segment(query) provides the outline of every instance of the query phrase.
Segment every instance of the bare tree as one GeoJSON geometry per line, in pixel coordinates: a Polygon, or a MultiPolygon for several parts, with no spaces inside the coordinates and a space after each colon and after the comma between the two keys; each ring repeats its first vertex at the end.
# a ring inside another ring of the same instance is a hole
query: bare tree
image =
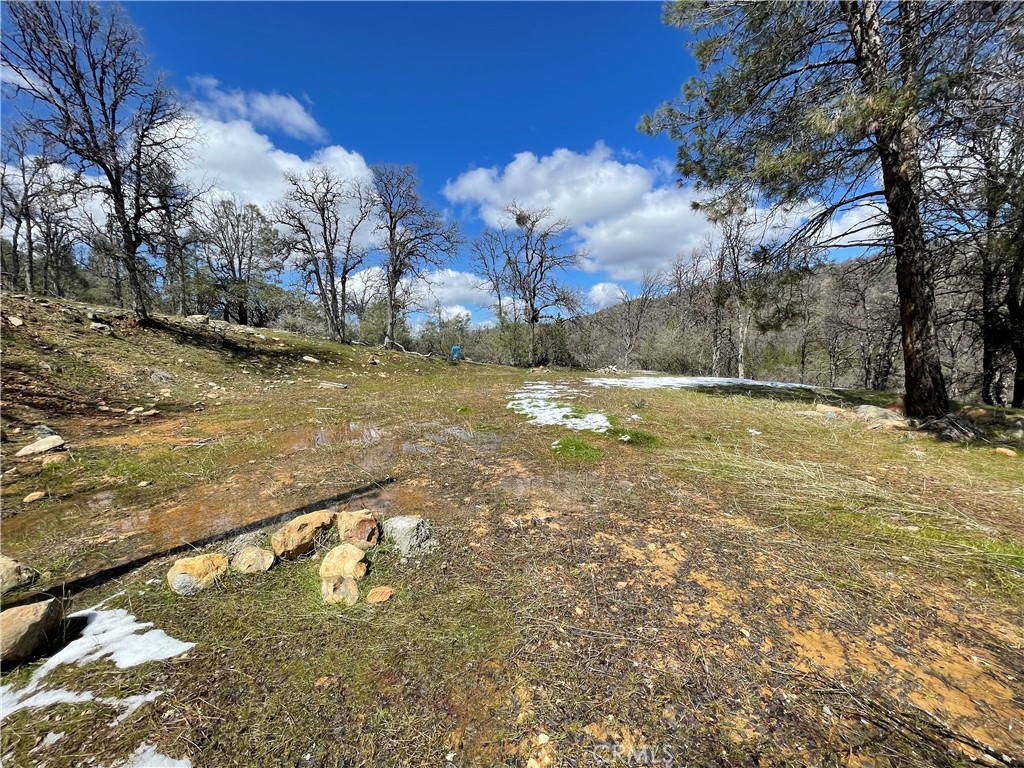
{"type": "Polygon", "coordinates": [[[312,293],[316,295],[326,318],[330,335],[336,340],[347,341],[346,315],[348,300],[348,282],[351,274],[365,263],[368,251],[363,241],[367,236],[376,201],[372,187],[357,180],[343,178],[333,169],[325,165],[318,165],[302,173],[286,172],[285,177],[288,187],[283,200],[274,207],[274,219],[288,230],[290,250],[312,293]]]}
{"type": "Polygon", "coordinates": [[[155,215],[164,203],[159,194],[187,157],[187,149],[195,136],[186,112],[162,77],[150,82],[138,32],[119,6],[92,3],[20,2],[5,4],[5,31],[2,44],[2,63],[11,71],[15,98],[27,102],[24,120],[40,139],[62,150],[60,159],[83,174],[87,189],[100,195],[113,226],[115,257],[124,268],[136,312],[142,320],[149,316],[145,252],[146,240],[161,227],[155,215]]]}
{"type": "Polygon", "coordinates": [[[623,367],[627,369],[631,366],[631,357],[646,328],[652,309],[657,299],[667,290],[668,284],[666,276],[659,271],[645,270],[640,280],[638,290],[632,294],[624,287],[619,287],[620,304],[616,313],[623,350],[623,367]]]}
{"type": "Polygon", "coordinates": [[[567,240],[569,225],[564,219],[552,220],[550,209],[529,209],[514,201],[505,210],[506,220],[500,227],[484,231],[475,244],[477,266],[483,270],[491,291],[498,297],[502,313],[510,310],[515,318],[522,317],[529,330],[529,365],[535,365],[539,363],[538,326],[541,320],[552,318],[546,312],[560,307],[570,311],[578,305],[578,296],[561,282],[561,271],[580,265],[584,256],[581,251],[569,247],[567,240]]]}
{"type": "Polygon", "coordinates": [[[242,324],[249,324],[256,291],[260,283],[271,279],[281,271],[286,244],[259,207],[253,204],[242,204],[232,199],[220,199],[201,206],[197,217],[194,236],[199,243],[199,249],[222,302],[225,320],[233,318],[242,324]]]}
{"type": "Polygon", "coordinates": [[[441,267],[458,247],[462,240],[457,223],[447,221],[441,213],[422,200],[417,190],[418,183],[413,166],[379,165],[373,167],[373,184],[377,200],[376,225],[381,241],[387,314],[384,345],[389,348],[397,347],[395,332],[400,318],[408,303],[408,292],[403,290],[403,284],[408,278],[421,277],[427,269],[441,267]]]}

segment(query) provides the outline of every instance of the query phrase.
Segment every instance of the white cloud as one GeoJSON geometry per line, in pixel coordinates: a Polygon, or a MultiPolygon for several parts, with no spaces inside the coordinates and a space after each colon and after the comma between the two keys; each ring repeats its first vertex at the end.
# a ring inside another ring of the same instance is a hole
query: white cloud
{"type": "Polygon", "coordinates": [[[548,207],[556,217],[566,219],[592,258],[586,267],[593,271],[602,270],[616,280],[638,279],[646,269],[666,267],[678,254],[692,248],[710,227],[702,215],[692,210],[693,191],[672,184],[664,161],[653,161],[650,168],[618,160],[607,146],[600,142],[584,154],[561,148],[542,158],[528,152],[519,154],[503,168],[485,168],[470,170],[447,184],[443,194],[452,202],[475,208],[485,223],[495,225],[500,221],[503,208],[514,200],[528,207],[548,207]]]}
{"type": "Polygon", "coordinates": [[[447,308],[455,308],[464,311],[466,306],[482,308],[490,306],[494,300],[487,290],[481,286],[482,279],[475,274],[451,269],[440,269],[425,275],[425,285],[422,303],[430,305],[438,303],[447,308]]]}
{"type": "Polygon", "coordinates": [[[279,131],[293,138],[322,143],[327,140],[327,133],[299,100],[290,95],[274,92],[268,93],[225,88],[217,79],[206,76],[189,77],[189,84],[197,96],[192,110],[200,116],[227,122],[235,120],[246,120],[259,129],[279,131]]]}
{"type": "Polygon", "coordinates": [[[363,157],[356,152],[334,145],[320,149],[307,160],[277,148],[266,135],[258,132],[251,122],[241,119],[224,121],[200,115],[196,117],[198,132],[203,139],[195,149],[192,165],[187,174],[196,185],[212,184],[243,201],[265,206],[281,197],[285,189],[283,175],[285,171],[301,172],[306,167],[319,163],[324,163],[336,169],[342,176],[350,178],[369,178],[370,170],[363,157]]]}
{"type": "Polygon", "coordinates": [[[621,301],[621,288],[617,283],[602,282],[596,284],[590,288],[587,294],[587,298],[590,305],[596,310],[604,309],[621,301]]]}

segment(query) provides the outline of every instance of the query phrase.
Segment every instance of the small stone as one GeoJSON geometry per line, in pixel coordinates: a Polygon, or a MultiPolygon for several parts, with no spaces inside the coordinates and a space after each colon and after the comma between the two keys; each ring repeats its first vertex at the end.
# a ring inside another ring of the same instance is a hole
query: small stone
{"type": "Polygon", "coordinates": [[[0,555],[0,594],[5,594],[11,591],[28,587],[36,580],[37,574],[32,568],[4,555],[0,555]]]}
{"type": "Polygon", "coordinates": [[[306,355],[301,358],[302,361],[312,363],[319,363],[321,362],[317,357],[306,355]]]}
{"type": "Polygon", "coordinates": [[[382,525],[384,536],[394,541],[403,557],[407,558],[427,553],[435,547],[437,543],[428,525],[422,517],[409,515],[394,517],[384,521],[382,525]]]}
{"type": "Polygon", "coordinates": [[[1017,455],[1016,451],[1005,447],[999,447],[995,449],[996,453],[1009,457],[1016,457],[1017,455]]]}
{"type": "Polygon", "coordinates": [[[213,584],[227,570],[228,562],[226,555],[215,553],[180,559],[174,562],[167,575],[167,581],[171,589],[177,594],[187,596],[193,595],[213,584]]]}
{"type": "Polygon", "coordinates": [[[39,491],[28,494],[23,500],[23,503],[32,503],[41,500],[47,496],[46,492],[42,491],[39,491]]]}
{"type": "Polygon", "coordinates": [[[269,571],[275,561],[275,555],[268,550],[253,546],[246,546],[231,560],[231,567],[238,572],[246,574],[254,574],[269,571]]]}
{"type": "Polygon", "coordinates": [[[57,598],[10,608],[0,613],[0,659],[4,662],[18,662],[30,658],[38,651],[56,639],[60,623],[63,617],[63,605],[57,598]]]}
{"type": "Polygon", "coordinates": [[[8,324],[12,327],[21,327],[25,325],[25,321],[20,317],[15,316],[11,316],[7,318],[8,324]]]}
{"type": "Polygon", "coordinates": [[[21,457],[35,455],[62,448],[65,444],[64,439],[59,435],[50,435],[34,442],[24,447],[15,454],[16,457],[21,457]]]}
{"type": "Polygon", "coordinates": [[[389,586],[379,586],[370,590],[366,598],[367,603],[373,604],[387,602],[394,594],[394,589],[389,586]]]}
{"type": "Polygon", "coordinates": [[[140,481],[137,485],[137,487],[142,488],[148,487],[151,483],[151,481],[145,480],[144,481],[140,481]]]}
{"type": "Polygon", "coordinates": [[[377,521],[368,510],[363,509],[352,512],[338,512],[338,525],[341,542],[349,543],[365,551],[376,545],[379,539],[379,526],[377,521]]]}
{"type": "Polygon", "coordinates": [[[138,407],[134,407],[126,412],[130,415],[135,415],[143,413],[145,409],[141,406],[136,406],[138,407]]]}
{"type": "Polygon", "coordinates": [[[32,432],[40,437],[44,437],[51,436],[56,434],[55,430],[44,424],[37,424],[32,427],[32,432]]]}
{"type": "Polygon", "coordinates": [[[347,389],[348,385],[343,383],[337,382],[321,381],[318,385],[318,389],[347,389]]]}
{"type": "Polygon", "coordinates": [[[330,688],[337,685],[338,679],[336,675],[325,675],[317,679],[314,683],[314,687],[322,689],[330,688]]]}
{"type": "Polygon", "coordinates": [[[357,582],[352,577],[338,579],[322,580],[321,592],[324,602],[330,604],[337,604],[354,605],[358,602],[359,594],[357,582]]]}
{"type": "Polygon", "coordinates": [[[111,326],[104,323],[96,322],[92,322],[90,325],[90,330],[95,331],[101,333],[105,335],[110,335],[113,333],[113,329],[111,326]]]}
{"type": "Polygon", "coordinates": [[[140,417],[151,417],[159,415],[161,411],[154,409],[151,409],[144,411],[139,414],[140,417]]]}
{"type": "Polygon", "coordinates": [[[41,461],[42,467],[45,467],[62,463],[68,460],[69,457],[67,453],[56,453],[43,456],[41,461]]]}
{"type": "Polygon", "coordinates": [[[336,519],[334,513],[327,510],[321,510],[296,517],[290,521],[275,533],[272,539],[272,547],[277,556],[284,559],[293,559],[314,550],[316,536],[330,528],[336,519]]]}

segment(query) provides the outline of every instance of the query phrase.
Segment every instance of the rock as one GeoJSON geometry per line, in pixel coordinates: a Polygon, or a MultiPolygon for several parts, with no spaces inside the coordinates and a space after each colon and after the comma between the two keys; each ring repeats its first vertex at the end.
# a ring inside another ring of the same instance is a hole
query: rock
{"type": "Polygon", "coordinates": [[[306,355],[301,358],[302,361],[312,363],[319,363],[321,362],[317,357],[306,355]]]}
{"type": "Polygon", "coordinates": [[[845,413],[844,409],[839,407],[822,404],[816,404],[814,409],[817,413],[826,414],[831,414],[835,417],[845,413]]]}
{"type": "Polygon", "coordinates": [[[394,589],[389,586],[379,586],[370,590],[366,598],[367,603],[374,604],[388,601],[394,595],[394,589]]]}
{"type": "Polygon", "coordinates": [[[1000,417],[997,415],[979,407],[968,407],[961,410],[958,415],[973,424],[981,426],[990,425],[994,424],[1000,421],[1000,417]]]}
{"type": "Polygon", "coordinates": [[[59,435],[50,435],[34,442],[24,447],[15,454],[16,457],[21,457],[35,455],[62,448],[65,444],[64,439],[59,435]]]}
{"type": "Polygon", "coordinates": [[[272,539],[272,547],[277,556],[284,559],[293,559],[314,550],[316,536],[330,528],[335,520],[335,514],[327,510],[321,510],[298,516],[290,521],[275,533],[272,539]]]}
{"type": "Polygon", "coordinates": [[[113,329],[111,326],[104,323],[96,322],[92,322],[90,325],[90,330],[95,331],[101,333],[105,335],[113,335],[113,329]]]}
{"type": "Polygon", "coordinates": [[[57,434],[52,428],[44,424],[39,424],[32,427],[32,432],[40,437],[45,437],[57,434]]]}
{"type": "Polygon", "coordinates": [[[151,417],[159,415],[160,411],[156,409],[149,409],[138,414],[139,416],[144,418],[147,417],[151,417]]]}
{"type": "Polygon", "coordinates": [[[252,546],[246,546],[231,560],[231,567],[240,573],[249,574],[259,573],[269,571],[275,561],[275,555],[268,550],[252,546]]]}
{"type": "Polygon", "coordinates": [[[367,569],[367,563],[365,559],[365,552],[352,544],[342,543],[328,552],[320,566],[320,575],[322,579],[354,578],[358,580],[365,576],[367,569]]]}
{"type": "Polygon", "coordinates": [[[30,658],[37,652],[56,639],[63,614],[63,604],[55,598],[44,601],[10,608],[0,613],[0,659],[4,662],[18,662],[30,658]]]}
{"type": "Polygon", "coordinates": [[[394,541],[403,557],[414,557],[431,551],[437,544],[427,523],[422,517],[408,515],[394,517],[384,521],[382,525],[384,536],[394,541]]]}
{"type": "Polygon", "coordinates": [[[232,557],[248,547],[260,547],[265,538],[265,534],[261,531],[253,531],[238,535],[232,540],[220,548],[227,556],[232,557]]]}
{"type": "Polygon", "coordinates": [[[145,409],[141,406],[136,406],[126,412],[130,415],[137,415],[142,414],[145,409]]]}
{"type": "Polygon", "coordinates": [[[378,544],[380,529],[377,521],[369,511],[364,509],[352,512],[338,512],[338,524],[339,534],[342,542],[351,544],[365,551],[378,544]]]}
{"type": "Polygon", "coordinates": [[[364,551],[351,544],[343,543],[329,552],[321,564],[319,572],[321,577],[321,594],[324,602],[333,604],[338,603],[353,605],[358,601],[359,595],[357,581],[365,576],[367,565],[364,551]]]}
{"type": "Polygon", "coordinates": [[[62,463],[68,460],[68,454],[64,452],[60,453],[50,454],[42,457],[42,466],[45,467],[57,464],[62,463]]]}
{"type": "Polygon", "coordinates": [[[902,396],[884,405],[884,408],[901,416],[905,416],[905,402],[902,396]]]}
{"type": "Polygon", "coordinates": [[[169,372],[159,369],[154,369],[149,373],[149,378],[151,382],[157,385],[166,385],[175,382],[175,376],[169,372]]]}
{"type": "Polygon", "coordinates": [[[1013,450],[1005,447],[997,447],[995,450],[996,453],[1009,457],[1016,457],[1017,453],[1013,450]]]}
{"type": "Polygon", "coordinates": [[[207,554],[176,560],[167,575],[167,581],[171,589],[177,594],[187,596],[193,595],[213,584],[228,568],[228,559],[224,554],[207,554]]]}
{"type": "Polygon", "coordinates": [[[318,389],[347,389],[349,385],[339,382],[335,382],[321,381],[318,385],[318,389]]]}
{"type": "Polygon", "coordinates": [[[325,603],[336,604],[354,605],[358,602],[359,596],[358,585],[354,578],[341,578],[337,579],[323,580],[321,586],[321,594],[325,603]]]}
{"type": "Polygon", "coordinates": [[[906,419],[898,414],[888,409],[870,405],[861,405],[854,409],[854,413],[861,419],[865,421],[874,421],[885,420],[906,423],[906,419]]]}
{"type": "Polygon", "coordinates": [[[5,594],[11,591],[28,587],[36,580],[37,574],[33,569],[5,555],[0,555],[0,594],[5,594]]]}
{"type": "Polygon", "coordinates": [[[11,316],[7,318],[8,324],[12,327],[21,327],[25,325],[25,321],[20,317],[15,316],[11,316]]]}
{"type": "Polygon", "coordinates": [[[142,488],[149,487],[147,486],[151,485],[151,481],[145,480],[138,483],[137,482],[137,487],[142,488]]]}
{"type": "Polygon", "coordinates": [[[207,325],[210,323],[210,319],[208,315],[202,314],[198,314],[196,315],[191,315],[186,317],[185,320],[190,323],[198,325],[207,325]]]}
{"type": "Polygon", "coordinates": [[[23,503],[32,503],[41,500],[47,496],[46,492],[42,491],[39,491],[28,494],[23,500],[23,503]]]}

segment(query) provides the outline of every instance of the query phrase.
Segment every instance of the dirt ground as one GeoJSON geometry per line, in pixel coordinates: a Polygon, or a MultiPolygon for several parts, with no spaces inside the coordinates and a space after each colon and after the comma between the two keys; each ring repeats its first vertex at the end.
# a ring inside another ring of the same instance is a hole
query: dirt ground
{"type": "MultiPolygon", "coordinates": [[[[112,338],[89,332],[85,306],[4,297],[2,550],[41,572],[33,591],[4,597],[4,608],[45,592],[68,595],[74,611],[103,603],[195,647],[172,658],[120,669],[107,659],[58,667],[42,688],[90,693],[93,698],[1,713],[0,752],[4,765],[143,765],[141,746],[193,766],[882,766],[1024,765],[1024,464],[1011,430],[968,445],[942,443],[920,432],[810,414],[817,403],[853,407],[874,395],[827,391],[594,389],[578,373],[446,363],[272,332],[185,326],[179,318],[149,329],[115,318],[112,338]],[[218,549],[241,532],[270,533],[296,513],[318,509],[370,509],[380,518],[413,513],[429,520],[440,546],[419,560],[405,561],[387,543],[374,552],[360,593],[388,584],[396,596],[381,605],[324,606],[319,593],[319,553],[253,577],[232,573],[195,597],[175,597],[163,579],[175,557],[218,549]],[[614,428],[604,434],[531,424],[506,406],[524,382],[563,382],[578,393],[573,407],[608,416],[614,428]],[[68,440],[67,459],[57,464],[13,457],[43,423],[68,440]],[[151,697],[120,720],[118,704],[133,696],[151,697]]],[[[23,691],[46,657],[2,672],[6,696],[23,691]]]]}

